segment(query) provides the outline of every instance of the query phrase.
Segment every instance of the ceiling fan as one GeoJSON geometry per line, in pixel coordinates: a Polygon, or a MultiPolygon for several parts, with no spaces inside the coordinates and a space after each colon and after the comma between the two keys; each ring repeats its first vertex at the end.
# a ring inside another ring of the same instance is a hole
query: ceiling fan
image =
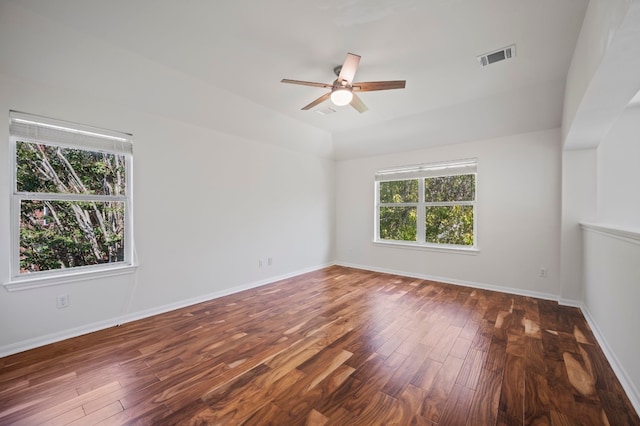
{"type": "Polygon", "coordinates": [[[331,89],[330,92],[326,93],[302,108],[302,110],[308,110],[329,99],[337,106],[341,106],[349,104],[359,112],[362,113],[368,111],[367,107],[355,92],[361,92],[385,90],[405,88],[406,80],[366,82],[352,82],[361,58],[359,55],[348,53],[343,64],[335,67],[333,72],[337,75],[337,79],[331,84],[320,83],[286,79],[281,80],[282,83],[296,84],[331,89]]]}

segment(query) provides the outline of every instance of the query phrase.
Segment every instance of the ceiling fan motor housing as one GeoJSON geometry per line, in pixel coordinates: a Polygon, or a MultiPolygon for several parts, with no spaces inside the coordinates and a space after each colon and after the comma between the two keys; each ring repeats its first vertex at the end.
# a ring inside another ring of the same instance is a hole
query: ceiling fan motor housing
{"type": "Polygon", "coordinates": [[[339,81],[337,78],[333,83],[332,91],[339,89],[348,89],[352,90],[352,85],[347,81],[345,80],[339,81]]]}

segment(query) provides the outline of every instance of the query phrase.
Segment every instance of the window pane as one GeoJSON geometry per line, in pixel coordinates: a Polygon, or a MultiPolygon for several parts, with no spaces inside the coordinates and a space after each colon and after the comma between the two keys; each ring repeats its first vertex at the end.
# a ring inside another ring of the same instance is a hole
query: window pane
{"type": "Polygon", "coordinates": [[[407,203],[418,202],[418,182],[417,178],[412,180],[408,180],[384,182],[379,182],[380,200],[381,203],[407,203]]]}
{"type": "Polygon", "coordinates": [[[465,245],[472,246],[474,241],[473,228],[473,206],[439,206],[435,207],[426,207],[426,242],[431,243],[465,245]]]}
{"type": "Polygon", "coordinates": [[[20,207],[20,273],[24,273],[124,261],[124,202],[79,202],[22,200],[20,207]]]}
{"type": "Polygon", "coordinates": [[[425,201],[428,202],[475,201],[475,174],[467,174],[469,175],[445,176],[425,179],[425,201]]]}
{"type": "Polygon", "coordinates": [[[380,238],[390,240],[416,241],[417,235],[417,207],[380,207],[380,238]]]}
{"type": "Polygon", "coordinates": [[[60,193],[89,194],[121,196],[125,196],[125,156],[111,153],[105,153],[18,141],[16,144],[17,190],[23,192],[60,193]]]}

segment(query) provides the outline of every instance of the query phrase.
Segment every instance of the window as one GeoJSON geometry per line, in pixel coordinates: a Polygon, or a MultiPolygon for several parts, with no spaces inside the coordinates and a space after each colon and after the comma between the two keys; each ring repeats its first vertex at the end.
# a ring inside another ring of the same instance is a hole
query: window
{"type": "Polygon", "coordinates": [[[375,241],[428,247],[472,249],[476,248],[476,160],[466,160],[454,162],[433,164],[383,170],[376,173],[376,220],[375,241]]]}
{"type": "Polygon", "coordinates": [[[10,116],[10,142],[12,151],[14,187],[12,198],[12,281],[5,286],[10,289],[34,286],[33,281],[46,285],[50,281],[69,281],[70,277],[89,274],[121,271],[133,265],[131,182],[132,160],[132,143],[129,135],[11,111],[10,116]]]}

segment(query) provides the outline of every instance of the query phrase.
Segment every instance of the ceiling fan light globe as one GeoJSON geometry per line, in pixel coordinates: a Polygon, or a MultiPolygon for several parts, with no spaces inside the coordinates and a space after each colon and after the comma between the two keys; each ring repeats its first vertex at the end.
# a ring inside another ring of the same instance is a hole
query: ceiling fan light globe
{"type": "Polygon", "coordinates": [[[348,104],[352,101],[353,97],[353,93],[349,89],[343,88],[345,89],[339,89],[333,90],[330,96],[332,102],[337,106],[343,106],[348,104]]]}

